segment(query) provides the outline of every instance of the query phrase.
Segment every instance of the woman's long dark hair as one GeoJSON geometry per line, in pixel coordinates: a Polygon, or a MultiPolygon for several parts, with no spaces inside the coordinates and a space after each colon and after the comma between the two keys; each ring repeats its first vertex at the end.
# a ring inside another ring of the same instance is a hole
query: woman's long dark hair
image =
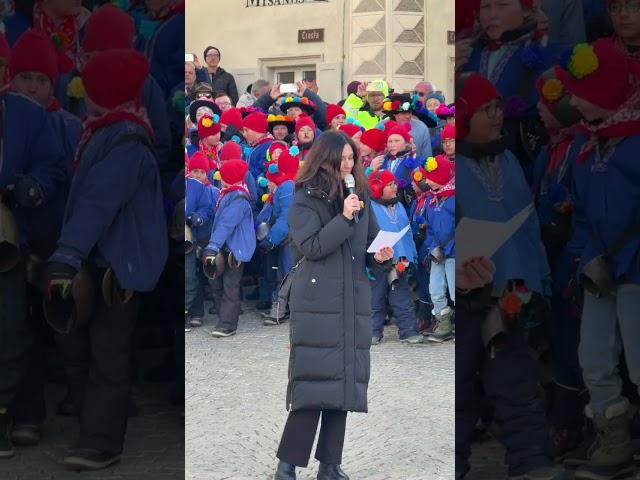
{"type": "Polygon", "coordinates": [[[356,193],[361,198],[368,196],[368,182],[364,173],[364,169],[358,154],[358,149],[353,140],[343,132],[337,131],[326,131],[317,138],[305,159],[296,179],[296,189],[302,188],[306,184],[316,187],[328,194],[331,199],[343,198],[343,184],[340,172],[343,150],[345,145],[350,145],[354,154],[354,165],[352,171],[356,185],[356,193]]]}

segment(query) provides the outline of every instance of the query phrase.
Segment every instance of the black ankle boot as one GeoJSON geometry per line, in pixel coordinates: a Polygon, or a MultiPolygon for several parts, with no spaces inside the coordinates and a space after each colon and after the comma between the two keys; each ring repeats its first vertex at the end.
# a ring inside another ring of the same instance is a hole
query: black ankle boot
{"type": "Polygon", "coordinates": [[[274,480],[296,480],[295,466],[282,461],[279,461],[276,472],[274,476],[274,480]]]}
{"type": "Polygon", "coordinates": [[[349,478],[343,471],[338,464],[326,464],[321,462],[318,472],[317,480],[349,480],[349,478]]]}

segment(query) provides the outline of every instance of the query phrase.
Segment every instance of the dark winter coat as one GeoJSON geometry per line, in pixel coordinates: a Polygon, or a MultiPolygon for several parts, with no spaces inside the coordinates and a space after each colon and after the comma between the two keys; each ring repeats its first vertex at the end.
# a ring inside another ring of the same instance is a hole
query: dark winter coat
{"type": "Polygon", "coordinates": [[[296,192],[289,214],[289,228],[294,265],[303,255],[305,260],[294,274],[289,305],[291,314],[290,335],[291,348],[286,405],[290,411],[330,409],[361,412],[367,412],[367,391],[370,374],[370,359],[369,352],[372,332],[370,316],[371,292],[365,268],[389,268],[390,262],[380,266],[366,250],[379,231],[378,225],[369,205],[360,212],[358,224],[346,219],[342,214],[342,203],[329,199],[326,193],[308,185],[296,192]]]}
{"type": "Polygon", "coordinates": [[[236,105],[239,98],[235,80],[232,74],[229,73],[219,66],[214,75],[208,72],[206,74],[207,78],[207,82],[211,84],[212,88],[215,93],[222,92],[226,93],[230,97],[232,105],[236,105]]]}

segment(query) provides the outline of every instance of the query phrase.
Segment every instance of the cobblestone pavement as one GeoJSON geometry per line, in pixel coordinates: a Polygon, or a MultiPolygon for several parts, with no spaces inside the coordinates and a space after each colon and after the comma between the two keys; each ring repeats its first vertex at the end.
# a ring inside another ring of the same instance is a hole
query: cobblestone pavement
{"type": "MultiPolygon", "coordinates": [[[[16,456],[7,460],[0,460],[0,479],[5,480],[182,480],[184,476],[184,420],[181,414],[181,408],[171,406],[167,400],[167,386],[144,386],[144,390],[136,389],[134,397],[139,410],[138,416],[130,419],[121,462],[113,467],[99,472],[83,473],[65,472],[61,461],[77,433],[77,422],[76,418],[49,416],[44,428],[43,442],[38,446],[16,448],[16,456]]],[[[51,412],[64,394],[64,390],[59,386],[54,385],[47,388],[48,407],[51,412]]]]}
{"type": "MultiPolygon", "coordinates": [[[[220,480],[271,479],[277,462],[275,454],[287,414],[285,409],[288,351],[288,324],[276,327],[264,327],[258,312],[251,309],[252,303],[244,306],[245,313],[241,316],[237,336],[217,340],[207,333],[213,329],[213,316],[202,326],[186,334],[186,417],[185,480],[220,480]]],[[[383,342],[372,349],[372,377],[369,386],[369,414],[349,414],[342,467],[352,480],[448,480],[454,478],[453,444],[454,438],[454,344],[409,346],[399,343],[395,327],[387,327],[383,342]]],[[[312,458],[308,469],[298,469],[298,480],[316,479],[318,462],[312,458]]]]}

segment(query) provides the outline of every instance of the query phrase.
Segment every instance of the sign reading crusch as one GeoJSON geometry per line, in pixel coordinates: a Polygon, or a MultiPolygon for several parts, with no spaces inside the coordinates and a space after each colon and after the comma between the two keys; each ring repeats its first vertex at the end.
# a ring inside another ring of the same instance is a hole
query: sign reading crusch
{"type": "Polygon", "coordinates": [[[328,2],[328,0],[246,0],[246,7],[261,7],[272,6],[287,5],[308,4],[322,2],[328,2]]]}

